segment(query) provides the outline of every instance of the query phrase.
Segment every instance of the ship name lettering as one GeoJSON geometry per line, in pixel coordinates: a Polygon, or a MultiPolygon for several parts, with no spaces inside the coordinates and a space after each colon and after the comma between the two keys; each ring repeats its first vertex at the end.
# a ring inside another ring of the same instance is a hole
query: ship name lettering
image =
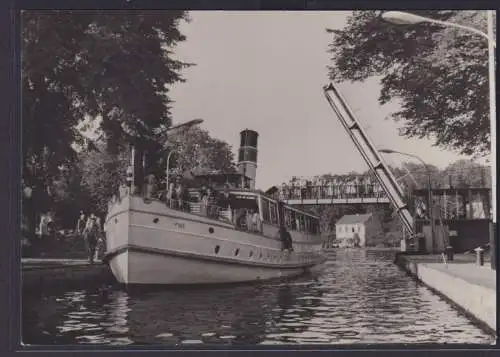
{"type": "Polygon", "coordinates": [[[183,229],[185,228],[185,224],[183,223],[181,223],[175,222],[174,225],[176,228],[183,229]]]}

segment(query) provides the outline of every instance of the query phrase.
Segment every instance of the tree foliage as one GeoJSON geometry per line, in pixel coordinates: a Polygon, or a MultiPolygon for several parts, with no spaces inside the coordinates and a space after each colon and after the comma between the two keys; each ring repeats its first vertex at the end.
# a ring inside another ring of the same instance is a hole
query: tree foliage
{"type": "Polygon", "coordinates": [[[186,64],[172,58],[172,48],[185,37],[178,30],[178,23],[187,17],[184,11],[137,11],[133,12],[117,11],[110,12],[100,11],[24,11],[22,15],[21,67],[22,75],[23,154],[24,158],[23,176],[28,185],[43,187],[49,185],[51,180],[58,176],[61,165],[76,161],[76,153],[72,146],[75,142],[81,144],[83,139],[76,126],[86,118],[101,118],[100,127],[109,150],[116,152],[122,143],[135,138],[145,141],[154,140],[153,129],[168,126],[170,121],[168,86],[183,80],[179,72],[186,64]]]}
{"type": "MultiPolygon", "coordinates": [[[[154,152],[150,159],[148,169],[156,175],[159,182],[164,178],[168,153],[173,150],[170,161],[170,168],[178,168],[180,172],[188,170],[198,169],[203,171],[212,170],[230,171],[234,168],[231,147],[228,143],[211,137],[207,131],[196,128],[179,130],[169,135],[167,149],[154,152]]],[[[104,142],[97,144],[97,150],[87,150],[79,153],[78,166],[81,172],[81,187],[76,189],[80,189],[89,194],[89,199],[80,202],[86,202],[88,206],[78,208],[88,211],[94,211],[100,214],[106,214],[107,204],[112,196],[117,192],[120,184],[126,182],[126,170],[130,163],[130,149],[124,145],[117,152],[108,150],[104,142]]]]}
{"type": "Polygon", "coordinates": [[[169,135],[168,141],[166,146],[167,153],[173,151],[170,162],[170,168],[176,168],[180,173],[188,170],[203,171],[235,172],[234,157],[231,146],[227,142],[211,137],[208,131],[195,127],[192,128],[180,129],[169,135]]]}
{"type": "Polygon", "coordinates": [[[186,38],[178,30],[179,22],[188,18],[185,11],[112,11],[23,11],[21,21],[21,50],[23,153],[23,179],[25,184],[33,188],[32,206],[39,212],[56,209],[59,216],[70,215],[71,208],[77,209],[75,202],[102,210],[104,197],[108,197],[117,176],[121,171],[119,156],[122,145],[134,139],[144,142],[155,141],[154,129],[169,127],[170,121],[168,87],[174,83],[182,81],[181,69],[189,64],[173,59],[172,53],[175,46],[186,38]],[[101,147],[104,153],[90,153],[80,156],[74,146],[85,146],[85,139],[80,131],[80,124],[85,121],[94,122],[98,119],[105,148],[101,147]]]}
{"type": "MultiPolygon", "coordinates": [[[[329,76],[333,81],[361,81],[374,76],[381,77],[382,88],[379,98],[381,105],[396,99],[401,105],[401,109],[391,115],[394,120],[402,123],[401,134],[408,137],[432,137],[436,146],[457,151],[467,155],[484,155],[489,153],[490,126],[489,110],[487,41],[477,34],[426,23],[411,25],[396,25],[386,22],[380,16],[382,11],[354,11],[344,28],[339,30],[327,30],[334,35],[328,51],[332,55],[329,76]]],[[[485,30],[486,24],[484,11],[433,11],[413,11],[417,14],[439,20],[451,21],[485,30]]]]}
{"type": "Polygon", "coordinates": [[[130,161],[130,152],[125,148],[116,153],[107,151],[105,144],[98,144],[98,150],[87,151],[79,154],[79,166],[82,171],[80,188],[88,192],[89,198],[87,206],[79,208],[88,211],[95,211],[95,213],[106,214],[107,209],[107,205],[112,196],[118,192],[119,185],[126,182],[126,171],[130,161]]]}

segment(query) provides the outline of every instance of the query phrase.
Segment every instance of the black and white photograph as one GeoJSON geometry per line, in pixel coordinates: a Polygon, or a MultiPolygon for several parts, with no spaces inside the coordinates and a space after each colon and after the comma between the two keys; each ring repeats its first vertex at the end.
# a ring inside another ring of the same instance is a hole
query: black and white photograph
{"type": "Polygon", "coordinates": [[[204,347],[307,346],[464,345],[489,347],[496,344],[496,252],[498,248],[496,220],[496,10],[207,11],[195,10],[53,10],[23,10],[20,14],[20,125],[22,129],[21,222],[21,346],[113,346],[204,347]]]}

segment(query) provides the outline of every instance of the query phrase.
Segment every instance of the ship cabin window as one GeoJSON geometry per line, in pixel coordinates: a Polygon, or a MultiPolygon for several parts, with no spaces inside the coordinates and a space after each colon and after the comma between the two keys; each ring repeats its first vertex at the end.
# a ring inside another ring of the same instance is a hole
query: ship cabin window
{"type": "Polygon", "coordinates": [[[319,234],[319,222],[318,218],[309,215],[285,206],[284,209],[285,224],[288,229],[295,231],[311,234],[319,234]]]}
{"type": "Polygon", "coordinates": [[[258,204],[257,197],[253,195],[249,195],[233,193],[230,193],[227,201],[227,205],[230,205],[232,210],[249,210],[258,211],[258,204]]]}

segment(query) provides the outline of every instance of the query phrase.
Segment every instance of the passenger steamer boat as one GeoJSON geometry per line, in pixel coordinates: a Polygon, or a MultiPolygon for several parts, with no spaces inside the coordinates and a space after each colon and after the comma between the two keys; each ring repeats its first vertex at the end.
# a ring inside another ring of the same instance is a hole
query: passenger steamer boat
{"type": "Polygon", "coordinates": [[[259,190],[244,188],[250,177],[240,173],[201,175],[192,177],[190,181],[189,198],[184,201],[149,198],[141,194],[126,193],[110,202],[105,224],[107,247],[105,258],[118,281],[124,284],[208,284],[246,282],[276,278],[296,276],[319,267],[325,260],[322,249],[318,217],[288,205],[259,190]],[[200,196],[200,186],[212,187],[217,195],[219,204],[203,203],[200,196]],[[256,213],[259,219],[245,219],[252,212],[256,213]]]}

